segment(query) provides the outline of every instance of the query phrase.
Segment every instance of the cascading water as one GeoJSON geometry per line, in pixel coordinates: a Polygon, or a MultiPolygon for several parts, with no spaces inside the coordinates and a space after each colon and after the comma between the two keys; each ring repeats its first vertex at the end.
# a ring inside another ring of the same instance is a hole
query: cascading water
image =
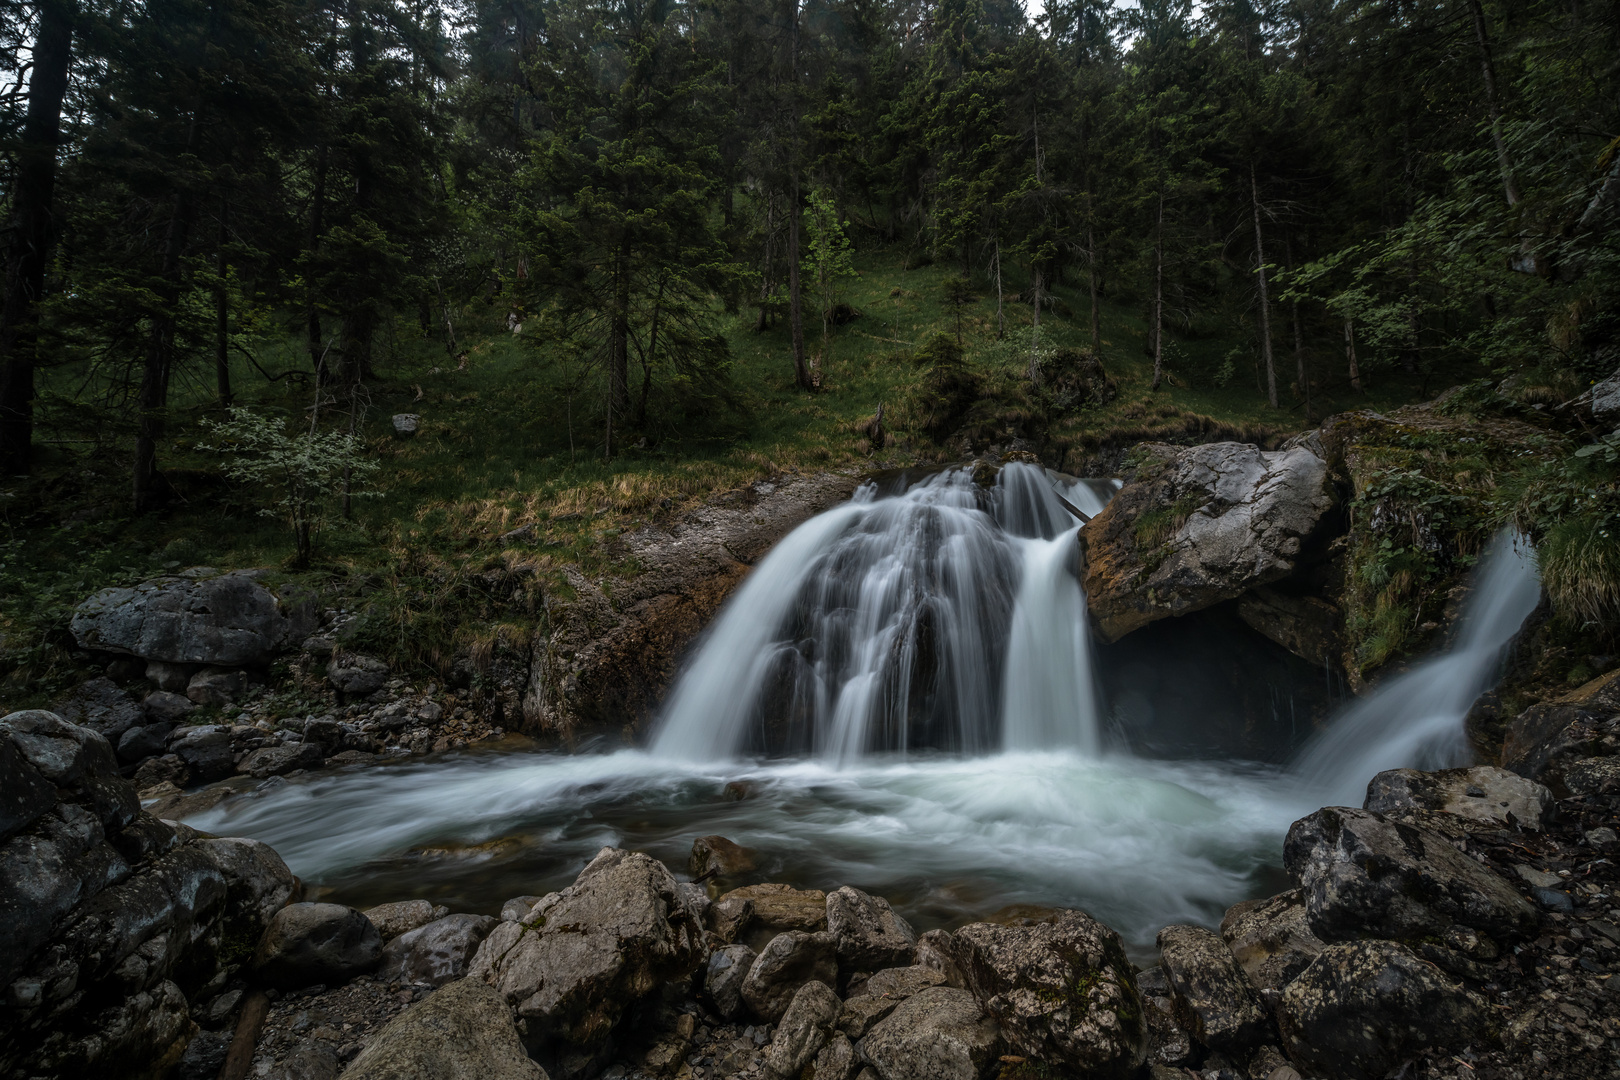
{"type": "MultiPolygon", "coordinates": [[[[719,617],[673,691],[653,754],[710,762],[746,751],[805,752],[839,763],[873,752],[936,749],[978,754],[997,749],[1098,749],[1096,695],[1091,680],[1084,601],[1074,570],[1078,524],[1042,469],[1015,462],[1002,469],[993,488],[985,492],[963,468],[938,472],[893,498],[879,499],[868,485],[850,503],[800,528],[764,559],[719,617]]],[[[1087,514],[1099,512],[1105,501],[1083,482],[1064,485],[1066,499],[1087,514]]]]}
{"type": "Polygon", "coordinates": [[[1464,721],[1474,701],[1491,685],[1504,651],[1539,602],[1541,589],[1530,546],[1508,531],[1496,536],[1484,556],[1453,647],[1380,684],[1371,695],[1354,703],[1299,755],[1295,769],[1301,790],[1324,805],[1362,805],[1368,781],[1380,771],[1395,768],[1439,769],[1465,764],[1470,756],[1464,721]]]}

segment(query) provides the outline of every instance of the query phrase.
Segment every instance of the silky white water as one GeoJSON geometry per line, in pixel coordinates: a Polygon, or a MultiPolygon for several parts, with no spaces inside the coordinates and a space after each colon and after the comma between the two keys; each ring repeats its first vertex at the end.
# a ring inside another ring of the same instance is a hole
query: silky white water
{"type": "MultiPolygon", "coordinates": [[[[1084,907],[1113,926],[1144,955],[1159,927],[1178,921],[1213,924],[1230,903],[1287,887],[1279,871],[1281,839],[1290,822],[1324,804],[1360,804],[1369,777],[1384,767],[1450,765],[1466,758],[1463,718],[1539,594],[1532,561],[1503,541],[1484,560],[1455,645],[1348,708],[1291,768],[1240,761],[1166,761],[1135,758],[1105,739],[1075,558],[1075,521],[1054,495],[1094,514],[1113,487],[1066,483],[1027,466],[1010,467],[988,493],[960,470],[938,474],[890,498],[871,490],[798,528],[761,562],[711,626],[671,696],[663,725],[649,749],[590,755],[479,748],[407,764],[311,774],[196,817],[197,828],[270,841],[303,879],[331,898],[359,905],[422,895],[470,911],[494,911],[507,897],[559,888],[604,844],[648,851],[680,871],[695,837],[719,833],[759,853],[758,879],[827,889],[848,882],[887,897],[921,928],[956,924],[1016,904],[1084,907]]],[[[1176,657],[1164,657],[1164,677],[1173,679],[1176,657]]]]}

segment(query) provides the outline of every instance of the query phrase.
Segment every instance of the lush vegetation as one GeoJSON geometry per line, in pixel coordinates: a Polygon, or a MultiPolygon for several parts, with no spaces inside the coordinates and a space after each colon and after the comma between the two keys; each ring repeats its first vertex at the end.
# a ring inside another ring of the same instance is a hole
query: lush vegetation
{"type": "Polygon", "coordinates": [[[381,0],[2,0],[0,102],[6,289],[0,320],[0,663],[17,691],[66,676],[65,610],[93,587],[185,563],[310,565],[334,594],[367,592],[393,651],[441,665],[457,642],[491,637],[521,578],[557,587],[557,565],[628,573],[605,555],[617,532],[773,471],[937,460],[1016,441],[1071,470],[1108,467],[1135,440],[1274,437],[1351,407],[1391,408],[1463,382],[1462,416],[1532,418],[1546,439],[1537,453],[1461,463],[1455,447],[1391,447],[1359,522],[1357,631],[1371,664],[1397,652],[1441,580],[1500,522],[1512,519],[1541,543],[1550,590],[1573,625],[1602,630],[1617,620],[1620,510],[1614,444],[1581,416],[1580,394],[1615,368],[1616,215],[1620,213],[1620,9],[1558,2],[1300,0],[1219,2],[1066,0],[1036,11],[998,0],[712,0],[518,0],[472,4],[381,0]],[[1373,523],[1372,505],[1420,510],[1440,549],[1409,529],[1373,523]],[[279,454],[274,486],[249,437],[279,454]],[[394,414],[419,415],[415,436],[396,436],[394,414]]]}

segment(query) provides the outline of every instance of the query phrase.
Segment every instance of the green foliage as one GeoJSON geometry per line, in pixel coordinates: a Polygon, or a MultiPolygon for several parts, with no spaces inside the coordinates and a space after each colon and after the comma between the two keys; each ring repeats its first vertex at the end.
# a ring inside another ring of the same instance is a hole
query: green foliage
{"type": "Polygon", "coordinates": [[[807,241],[802,266],[816,292],[822,317],[822,355],[825,362],[830,344],[830,330],[845,279],[859,277],[853,265],[851,243],[839,218],[839,212],[830,191],[819,187],[810,191],[808,208],[804,220],[807,241]]]}

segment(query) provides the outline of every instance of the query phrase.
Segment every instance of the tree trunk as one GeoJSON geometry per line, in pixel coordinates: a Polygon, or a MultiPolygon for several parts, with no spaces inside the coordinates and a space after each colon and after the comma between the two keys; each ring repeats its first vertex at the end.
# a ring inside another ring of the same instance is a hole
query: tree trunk
{"type": "Polygon", "coordinates": [[[1255,165],[1251,162],[1251,200],[1256,248],[1256,269],[1262,356],[1266,376],[1268,403],[1273,410],[1279,406],[1272,345],[1269,296],[1265,269],[1264,242],[1255,165]]]}
{"type": "Polygon", "coordinates": [[[11,247],[6,259],[4,308],[0,310],[0,477],[26,474],[31,467],[34,383],[38,329],[38,302],[42,297],[49,254],[55,231],[52,210],[61,114],[70,65],[75,7],[62,0],[41,2],[21,144],[17,147],[11,247]]]}
{"type": "Polygon", "coordinates": [[[1029,381],[1033,387],[1040,387],[1040,373],[1038,359],[1042,282],[1041,272],[1038,263],[1033,268],[1032,288],[1033,292],[1033,311],[1032,334],[1028,373],[1029,381]]]}
{"type": "Polygon", "coordinates": [[[994,263],[997,306],[998,340],[1005,338],[1005,330],[1001,265],[999,236],[994,245],[994,263]]]}
{"type": "Polygon", "coordinates": [[[1350,384],[1353,391],[1360,392],[1362,388],[1358,363],[1355,348],[1353,321],[1350,317],[1344,320],[1344,332],[1350,384]]]}
{"type": "Polygon", "coordinates": [[[1154,253],[1155,260],[1154,293],[1152,304],[1152,319],[1150,330],[1154,366],[1150,389],[1156,390],[1160,387],[1163,373],[1162,325],[1163,303],[1163,194],[1159,194],[1154,253]]]}
{"type": "Polygon", "coordinates": [[[226,278],[228,269],[225,251],[229,236],[228,223],[229,198],[221,195],[216,262],[216,275],[218,279],[216,290],[216,375],[218,397],[222,408],[227,409],[232,405],[232,394],[229,365],[229,298],[226,278]]]}
{"type": "Polygon", "coordinates": [[[1516,205],[1521,199],[1503,136],[1500,111],[1496,89],[1494,68],[1481,0],[1468,0],[1481,56],[1482,72],[1493,139],[1507,202],[1510,208],[1516,205]]]}

